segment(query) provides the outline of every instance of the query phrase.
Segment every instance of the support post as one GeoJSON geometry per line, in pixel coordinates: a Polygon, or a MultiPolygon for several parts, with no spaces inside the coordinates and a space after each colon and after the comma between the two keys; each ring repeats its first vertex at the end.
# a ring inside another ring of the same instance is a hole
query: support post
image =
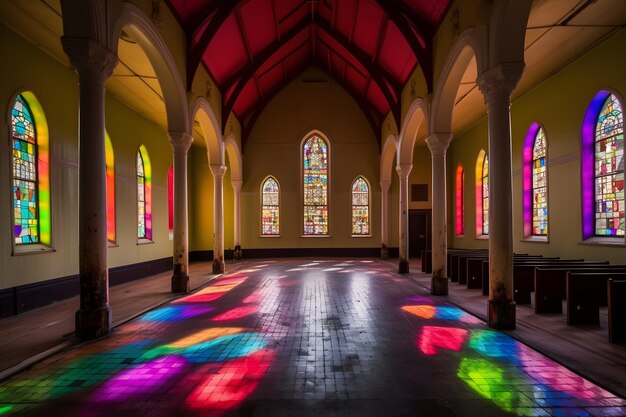
{"type": "Polygon", "coordinates": [[[388,215],[389,191],[391,184],[391,180],[380,180],[381,192],[381,259],[388,259],[389,257],[388,247],[389,241],[389,220],[388,215]]]}
{"type": "Polygon", "coordinates": [[[213,273],[216,274],[224,273],[225,269],[224,258],[224,238],[223,193],[223,178],[226,171],[227,167],[222,165],[209,165],[214,178],[214,250],[213,273]]]}
{"type": "Polygon", "coordinates": [[[241,228],[240,205],[241,192],[242,184],[242,180],[231,180],[231,184],[234,192],[234,237],[235,245],[233,257],[235,260],[242,259],[243,254],[241,248],[241,228]]]}
{"type": "Polygon", "coordinates": [[[399,273],[409,273],[409,254],[408,231],[408,200],[409,196],[408,189],[408,181],[409,175],[412,169],[412,164],[403,164],[396,167],[400,182],[400,206],[399,237],[399,273]]]}

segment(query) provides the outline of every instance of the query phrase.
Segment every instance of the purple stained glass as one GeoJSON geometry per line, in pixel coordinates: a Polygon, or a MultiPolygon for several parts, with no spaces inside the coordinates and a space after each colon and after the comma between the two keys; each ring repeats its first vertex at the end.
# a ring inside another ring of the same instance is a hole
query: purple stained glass
{"type": "Polygon", "coordinates": [[[542,128],[539,128],[535,140],[533,147],[532,176],[533,218],[532,235],[539,236],[547,236],[548,232],[548,215],[547,192],[547,168],[546,164],[547,158],[547,144],[545,134],[542,128]]]}

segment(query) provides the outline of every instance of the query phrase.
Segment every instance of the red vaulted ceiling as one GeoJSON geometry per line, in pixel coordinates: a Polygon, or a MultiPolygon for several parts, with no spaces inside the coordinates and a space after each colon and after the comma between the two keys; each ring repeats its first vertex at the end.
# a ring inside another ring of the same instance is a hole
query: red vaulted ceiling
{"type": "Polygon", "coordinates": [[[233,111],[248,131],[269,100],[286,85],[308,67],[315,65],[344,87],[357,101],[375,129],[390,110],[398,120],[401,89],[417,65],[422,68],[430,89],[432,81],[432,52],[430,47],[433,34],[452,0],[168,0],[170,6],[187,33],[188,43],[187,81],[190,86],[199,65],[204,64],[222,92],[224,121],[233,111]]]}

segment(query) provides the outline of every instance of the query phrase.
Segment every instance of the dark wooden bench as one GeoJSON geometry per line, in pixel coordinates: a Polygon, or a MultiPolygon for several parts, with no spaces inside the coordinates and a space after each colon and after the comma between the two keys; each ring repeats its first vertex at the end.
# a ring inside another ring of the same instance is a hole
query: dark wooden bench
{"type": "Polygon", "coordinates": [[[612,343],[626,342],[626,280],[614,280],[610,279],[608,282],[608,311],[609,341],[612,343]]]}
{"type": "Polygon", "coordinates": [[[452,282],[459,282],[459,259],[457,259],[461,256],[467,257],[472,255],[477,256],[487,256],[488,253],[487,250],[470,250],[462,252],[457,252],[449,254],[448,269],[448,274],[452,282]]]}
{"type": "Polygon", "coordinates": [[[608,302],[607,290],[608,280],[613,279],[626,280],[626,272],[577,272],[568,271],[566,279],[567,317],[567,325],[600,325],[600,306],[606,306],[608,302]]]}
{"type": "MultiPolygon", "coordinates": [[[[464,271],[460,269],[459,274],[465,273],[465,281],[468,289],[478,289],[483,288],[482,269],[482,262],[489,259],[487,256],[473,256],[469,258],[465,258],[465,267],[464,271]]],[[[514,254],[514,260],[529,260],[552,259],[559,259],[557,258],[544,258],[540,255],[514,254]]]]}
{"type": "Polygon", "coordinates": [[[432,273],[432,251],[430,250],[422,250],[421,253],[421,271],[424,272],[428,273],[432,273]]]}
{"type": "MultiPolygon", "coordinates": [[[[534,275],[535,307],[535,313],[541,314],[546,313],[562,313],[562,300],[566,299],[567,293],[566,280],[568,272],[607,273],[617,273],[626,272],[626,265],[610,265],[608,263],[600,265],[589,263],[565,266],[562,265],[555,268],[549,267],[540,267],[535,269],[534,275]]],[[[606,280],[602,285],[606,287],[606,280]]]]}

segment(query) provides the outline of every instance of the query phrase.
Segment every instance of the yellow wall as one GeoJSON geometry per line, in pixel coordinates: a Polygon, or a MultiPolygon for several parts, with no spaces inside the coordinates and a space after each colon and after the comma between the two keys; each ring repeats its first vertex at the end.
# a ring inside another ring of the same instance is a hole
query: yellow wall
{"type": "MultiPolygon", "coordinates": [[[[615,53],[626,48],[626,31],[622,30],[513,102],[511,112],[512,126],[514,234],[515,251],[522,253],[537,253],[554,256],[609,260],[613,262],[623,262],[626,251],[623,247],[605,247],[581,245],[582,233],[580,187],[580,151],[581,127],[584,114],[593,96],[601,89],[611,88],[622,94],[626,94],[626,78],[623,70],[626,66],[626,55],[615,53]],[[549,244],[523,242],[522,195],[522,180],[521,173],[523,144],[527,130],[532,122],[540,122],[545,129],[548,145],[549,170],[548,174],[549,244]]],[[[454,174],[458,163],[463,163],[465,170],[465,239],[454,238],[454,210],[450,209],[449,226],[451,247],[468,247],[485,246],[487,242],[477,242],[474,238],[474,169],[478,149],[487,147],[487,121],[486,117],[470,130],[453,141],[448,160],[449,207],[453,207],[454,174]]]]}

